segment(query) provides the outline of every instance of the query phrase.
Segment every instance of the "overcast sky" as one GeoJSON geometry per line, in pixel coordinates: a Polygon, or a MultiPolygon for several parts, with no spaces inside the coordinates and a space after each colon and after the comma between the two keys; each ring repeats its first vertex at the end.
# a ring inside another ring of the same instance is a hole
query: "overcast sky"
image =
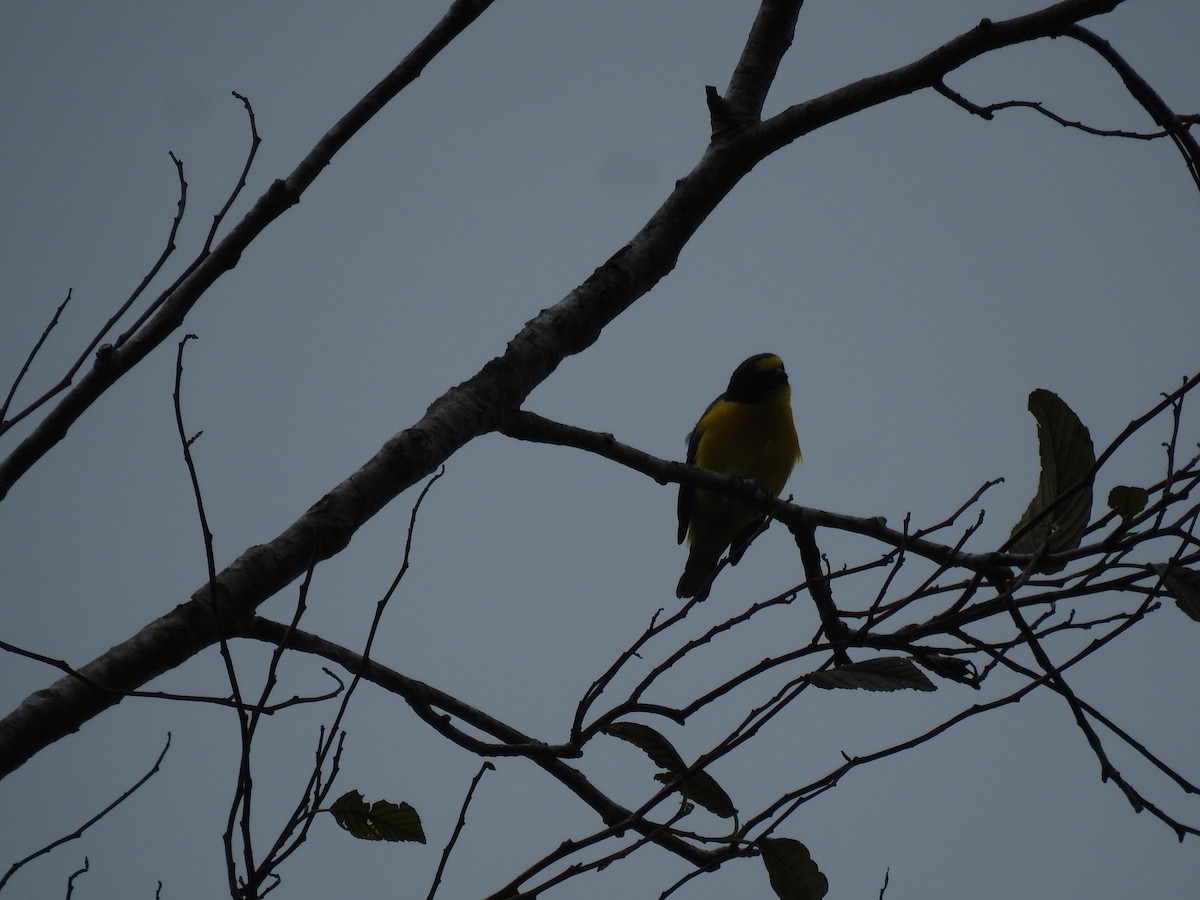
{"type": "MultiPolygon", "coordinates": [[[[941,520],[992,477],[976,551],[1001,544],[1036,488],[1038,446],[1025,399],[1038,386],[1060,393],[1103,445],[1200,365],[1196,268],[1200,196],[1170,143],[1094,138],[1017,109],[985,122],[927,91],[830,126],[765,160],[701,227],[673,273],[531,395],[527,408],[677,459],[692,423],[746,355],[773,350],[787,361],[804,460],[787,489],[804,505],[923,526],[941,520]]],[[[702,153],[709,134],[704,85],[725,87],[757,5],[750,2],[498,2],[341,152],[299,204],[271,226],[189,316],[184,402],[220,566],[275,536],[450,387],[475,373],[526,321],[577,285],[635,233],[702,153]]],[[[250,136],[235,90],[251,98],[264,142],[232,222],[433,26],[445,3],[207,2],[202,4],[10,2],[0,34],[0,380],[5,387],[69,288],[73,299],[29,376],[25,400],[54,382],[158,256],[177,207],[172,151],[185,162],[189,204],[169,278],[190,259],[239,174],[250,136]]],[[[587,454],[487,436],[454,455],[419,517],[411,572],[389,610],[373,656],[548,741],[564,740],[577,697],[672,598],[685,553],[675,545],[674,490],[587,454]]],[[[1047,693],[956,728],[934,743],[852,773],[780,830],[807,843],[839,898],[876,897],[889,868],[888,898],[1184,897],[1195,893],[1200,855],[1104,783],[1067,706],[1047,693]]],[[[80,666],[186,599],[204,580],[204,554],[172,417],[173,340],[101,399],[0,504],[0,639],[80,666]]],[[[92,721],[0,783],[0,869],[79,825],[148,769],[170,730],[173,744],[160,774],[88,835],[27,867],[6,891],[15,897],[58,896],[86,854],[91,864],[74,897],[221,896],[225,883],[220,837],[236,767],[236,723],[225,709],[132,699],[92,721]]],[[[279,897],[424,896],[478,760],[435,736],[396,698],[365,687],[352,708],[341,786],[418,807],[430,845],[360,845],[325,820],[285,870],[279,897]]],[[[858,756],[905,739],[1016,684],[1000,678],[980,695],[947,683],[936,693],[807,695],[751,752],[713,770],[745,812],[858,756]]],[[[1036,9],[1034,0],[809,0],[766,112],[907,62],[976,24],[1036,9]]],[[[1074,675],[1077,690],[1195,781],[1197,628],[1171,605],[1074,675]]],[[[560,842],[600,826],[594,814],[528,763],[504,760],[482,781],[441,897],[488,894],[560,842]]],[[[1084,47],[1062,38],[1003,51],[954,73],[948,84],[979,104],[1023,98],[1101,128],[1151,129],[1112,72],[1084,47]]],[[[376,602],[398,567],[413,490],[366,525],[345,553],[316,570],[306,628],[360,648],[376,602]]],[[[1182,113],[1200,112],[1200,7],[1175,0],[1132,0],[1094,25],[1182,113]]],[[[264,837],[300,791],[327,706],[275,717],[256,756],[264,837]]],[[[689,635],[801,580],[795,549],[777,526],[719,581],[689,635]]],[[[816,618],[804,599],[672,678],[663,699],[699,690],[733,665],[809,640],[816,618]]],[[[653,849],[546,896],[655,897],[687,868],[653,849]]],[[[652,768],[632,746],[597,740],[584,769],[621,802],[637,804],[653,791],[652,768]]],[[[1167,422],[1159,422],[1112,461],[1096,490],[1161,478],[1167,422]]],[[[772,897],[758,861],[742,862],[690,883],[679,898],[772,897]]],[[[0,655],[3,713],[57,676],[47,666],[0,655]]],[[[1114,761],[1166,809],[1196,825],[1200,809],[1127,755],[1114,761]]],[[[215,650],[152,685],[196,694],[224,690],[215,650]]],[[[703,718],[668,733],[687,758],[706,749],[722,722],[703,718]]],[[[863,563],[882,548],[821,532],[832,565],[863,563]]],[[[291,659],[280,694],[325,689],[316,661],[291,659]]],[[[264,615],[290,617],[294,586],[264,605],[264,615]]],[[[251,684],[265,653],[238,648],[251,684]]],[[[1200,437],[1195,417],[1184,422],[1185,445],[1200,437]]]]}

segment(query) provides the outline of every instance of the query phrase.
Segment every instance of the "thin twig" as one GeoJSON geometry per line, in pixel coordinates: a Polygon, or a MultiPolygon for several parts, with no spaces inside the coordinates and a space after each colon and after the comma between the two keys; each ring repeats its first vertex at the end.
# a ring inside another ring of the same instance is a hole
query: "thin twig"
{"type": "Polygon", "coordinates": [[[1179,131],[1184,130],[1200,122],[1200,116],[1191,115],[1179,117],[1179,123],[1175,127],[1146,132],[1133,131],[1121,129],[1104,129],[1088,125],[1078,120],[1070,120],[1046,108],[1041,101],[1010,100],[984,105],[974,103],[939,81],[934,87],[936,91],[970,113],[990,121],[996,112],[1013,108],[1031,109],[1064,127],[1081,131],[1094,136],[1142,140],[1155,140],[1175,136],[1179,131]]]}
{"type": "MultiPolygon", "coordinates": [[[[1168,765],[1140,741],[1082,698],[1076,698],[1081,709],[1088,715],[1100,723],[1177,785],[1183,792],[1191,794],[1200,794],[1200,787],[1185,778],[1176,770],[1168,765]]],[[[1009,669],[1028,678],[1038,678],[1037,674],[1032,670],[1014,661],[1006,655],[996,652],[996,647],[981,641],[978,644],[979,649],[987,653],[1009,669]]],[[[1047,685],[1057,692],[1057,685],[1047,681],[1047,685]]],[[[1133,618],[1138,613],[1126,613],[1124,618],[1133,618]]],[[[1078,656],[1069,662],[1073,664],[1083,657],[1078,656]]],[[[1039,634],[1039,638],[1044,637],[1044,632],[1039,634]]],[[[1106,621],[1118,621],[1114,618],[1106,621]]]]}
{"type": "Polygon", "coordinates": [[[1134,99],[1140,104],[1160,127],[1167,131],[1179,151],[1196,186],[1200,189],[1200,145],[1187,129],[1196,122],[1194,116],[1183,118],[1175,113],[1152,86],[1114,49],[1110,43],[1076,22],[1065,27],[1062,33],[1088,46],[1100,55],[1118,74],[1134,99]]]}
{"type": "MultiPolygon", "coordinates": [[[[188,187],[184,174],[182,161],[171,151],[169,156],[175,166],[179,187],[176,213],[172,221],[166,243],[158,258],[133,291],[101,327],[59,381],[5,424],[5,428],[19,421],[36,410],[71,385],[76,374],[116,324],[136,302],[148,285],[152,282],[176,248],[175,240],[186,209],[188,187]]],[[[109,348],[100,348],[106,356],[109,348]]]]}
{"type": "Polygon", "coordinates": [[[251,144],[239,178],[222,208],[215,214],[204,244],[201,249],[183,271],[138,317],[114,342],[114,348],[120,348],[139,332],[146,321],[159,310],[174,292],[210,255],[212,243],[219,225],[246,184],[246,179],[262,141],[257,131],[255,114],[248,98],[235,91],[231,94],[241,101],[246,111],[251,132],[251,144]]]}
{"type": "MultiPolygon", "coordinates": [[[[584,720],[590,708],[629,660],[638,656],[649,640],[662,633],[687,617],[688,614],[702,599],[694,597],[686,600],[679,610],[664,620],[659,619],[662,609],[657,610],[651,618],[651,622],[638,638],[621,652],[605,672],[590,685],[577,706],[571,729],[571,742],[580,744],[585,737],[584,720]]],[[[594,730],[595,723],[587,729],[594,730]]]]}
{"type": "Polygon", "coordinates": [[[291,634],[295,631],[307,607],[307,599],[315,569],[315,558],[306,573],[299,589],[296,608],[284,638],[273,649],[263,687],[259,700],[250,711],[250,719],[248,731],[249,737],[252,739],[264,712],[272,708],[268,704],[269,697],[277,682],[278,669],[291,634]]]}
{"type": "MultiPolygon", "coordinates": [[[[47,656],[18,646],[0,639],[0,650],[47,665],[73,678],[95,690],[109,692],[118,696],[186,703],[198,703],[232,708],[238,705],[235,699],[228,696],[185,694],[163,691],[131,690],[120,690],[98,683],[62,659],[47,656]]],[[[263,715],[271,715],[294,706],[323,702],[339,695],[346,685],[329,668],[323,670],[335,683],[335,687],[324,693],[307,695],[294,695],[286,700],[264,705],[241,704],[243,709],[263,715]]]]}
{"type": "MultiPolygon", "coordinates": [[[[61,845],[80,838],[90,827],[98,822],[127,800],[158,772],[171,744],[171,735],[168,731],[164,746],[148,771],[144,774],[131,786],[113,801],[69,834],[62,836],[31,854],[11,865],[0,881],[0,891],[17,871],[33,860],[52,851],[61,845]]],[[[86,858],[85,864],[82,872],[87,870],[86,858]]]]}
{"type": "Polygon", "coordinates": [[[51,319],[34,345],[21,368],[12,383],[9,391],[0,408],[0,435],[31,411],[27,409],[11,420],[5,419],[12,400],[20,384],[30,368],[35,358],[46,340],[58,323],[62,313],[72,297],[72,289],[68,289],[66,297],[55,311],[51,319]]]}
{"type": "Polygon", "coordinates": [[[449,857],[466,822],[466,815],[476,788],[487,771],[495,771],[495,766],[489,761],[485,761],[472,779],[462,805],[452,833],[441,855],[430,889],[427,896],[427,900],[433,900],[441,881],[449,857]]]}
{"type": "Polygon", "coordinates": [[[73,895],[75,882],[78,877],[88,872],[90,868],[89,858],[85,855],[83,864],[80,868],[71,873],[67,881],[67,890],[65,896],[66,900],[70,900],[73,895]]]}
{"type": "MultiPolygon", "coordinates": [[[[315,761],[307,783],[290,817],[259,865],[254,869],[248,869],[247,881],[251,886],[259,884],[306,841],[313,819],[312,813],[323,805],[335,782],[334,771],[325,779],[323,773],[327,761],[333,753],[334,770],[345,738],[341,725],[352,697],[363,676],[360,669],[355,671],[350,683],[342,694],[338,709],[326,732],[325,739],[319,743],[315,761]]],[[[390,586],[377,603],[361,657],[364,666],[369,662],[369,654],[387,606],[409,569],[414,535],[419,511],[431,488],[445,473],[444,466],[429,479],[419,494],[411,510],[401,565],[390,586]]],[[[299,633],[295,617],[277,643],[277,647],[293,641],[299,633]]]]}

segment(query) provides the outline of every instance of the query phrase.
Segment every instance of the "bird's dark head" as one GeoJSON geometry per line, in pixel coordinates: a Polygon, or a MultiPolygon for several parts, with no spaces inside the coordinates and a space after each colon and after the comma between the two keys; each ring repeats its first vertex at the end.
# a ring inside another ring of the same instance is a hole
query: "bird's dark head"
{"type": "Polygon", "coordinates": [[[747,359],[735,369],[723,398],[732,402],[749,403],[760,401],[779,388],[789,384],[784,364],[778,355],[770,353],[761,353],[747,359]]]}

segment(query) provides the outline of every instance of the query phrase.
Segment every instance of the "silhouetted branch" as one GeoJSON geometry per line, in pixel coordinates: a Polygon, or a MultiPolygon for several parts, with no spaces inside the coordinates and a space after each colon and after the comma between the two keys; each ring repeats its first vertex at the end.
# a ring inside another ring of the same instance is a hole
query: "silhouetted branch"
{"type": "MultiPolygon", "coordinates": [[[[1101,724],[1176,784],[1185,793],[1200,794],[1200,788],[1184,777],[1175,769],[1164,762],[1131,734],[1122,728],[1081,697],[1076,699],[1080,709],[1101,724]]],[[[998,651],[996,645],[976,640],[975,645],[979,650],[992,656],[1009,669],[1025,677],[1034,679],[1038,677],[1034,671],[1014,661],[1006,655],[998,651]]],[[[1120,619],[1124,620],[1139,618],[1153,609],[1148,601],[1143,611],[1125,614],[1120,619]]],[[[1097,647],[1090,647],[1085,653],[1070,660],[1072,665],[1093,652],[1097,647]]],[[[1057,685],[1046,683],[1052,689],[1058,691],[1057,685]]],[[[1038,638],[1053,630],[1049,629],[1038,638]]],[[[1111,621],[1119,621],[1114,617],[1111,621]]]]}
{"type": "Polygon", "coordinates": [[[71,873],[67,881],[67,889],[65,897],[68,900],[72,897],[76,879],[80,876],[87,873],[90,869],[89,859],[85,855],[83,864],[80,868],[71,873]]]}
{"type": "MultiPolygon", "coordinates": [[[[0,891],[17,871],[33,860],[52,851],[61,845],[80,838],[90,827],[98,822],[123,803],[156,774],[171,745],[171,736],[168,732],[165,744],[149,770],[131,786],[113,801],[69,834],[63,836],[11,865],[0,880],[0,891]]],[[[87,861],[79,872],[88,871],[87,861]]],[[[72,882],[75,876],[71,875],[72,882]]]]}
{"type": "MultiPolygon", "coordinates": [[[[260,862],[256,861],[249,848],[249,819],[250,807],[249,750],[257,720],[251,719],[247,728],[244,753],[247,790],[236,792],[231,812],[240,807],[243,826],[243,845],[246,853],[244,878],[239,890],[245,897],[259,897],[258,889],[276,874],[277,870],[306,840],[313,821],[313,813],[322,807],[333,786],[345,735],[340,727],[362,675],[355,670],[350,684],[342,694],[336,714],[328,728],[323,728],[312,770],[295,808],[260,862]],[[329,776],[324,776],[329,765],[329,776]]],[[[415,501],[410,514],[401,565],[391,584],[377,603],[361,657],[364,662],[368,659],[384,612],[410,567],[413,539],[419,511],[432,486],[444,475],[444,467],[429,479],[415,501]]],[[[297,639],[299,620],[304,609],[315,562],[315,558],[300,591],[300,598],[293,619],[276,641],[263,695],[265,700],[274,682],[275,670],[285,648],[292,646],[297,639]]]]}
{"type": "Polygon", "coordinates": [[[1104,129],[1088,125],[1078,120],[1070,120],[1051,111],[1041,101],[1015,100],[1003,101],[982,106],[972,102],[940,81],[934,87],[938,92],[972,114],[991,121],[995,113],[1006,109],[1019,108],[1030,109],[1050,119],[1063,127],[1078,130],[1094,136],[1144,140],[1153,140],[1174,136],[1178,131],[1187,129],[1200,122],[1200,116],[1192,115],[1179,117],[1179,125],[1173,129],[1167,128],[1149,132],[1141,132],[1119,129],[1104,129]]]}
{"type": "Polygon", "coordinates": [[[444,848],[426,900],[434,900],[438,888],[449,857],[465,824],[467,811],[469,807],[476,788],[487,771],[495,771],[495,767],[490,761],[485,761],[472,779],[451,835],[444,848]]]}
{"type": "Polygon", "coordinates": [[[1119,75],[1132,96],[1161,128],[1167,131],[1183,157],[1189,172],[1198,189],[1200,189],[1200,145],[1187,129],[1196,122],[1194,116],[1183,119],[1174,112],[1148,82],[1105,40],[1077,23],[1071,23],[1064,28],[1062,33],[1083,43],[1099,54],[1119,75]]]}
{"type": "MultiPolygon", "coordinates": [[[[52,657],[23,648],[0,639],[0,651],[9,653],[47,665],[78,680],[92,690],[101,691],[113,690],[92,680],[64,660],[52,657]]],[[[344,689],[344,685],[334,673],[325,668],[325,672],[337,685],[325,693],[301,696],[297,694],[286,700],[264,705],[242,705],[243,709],[263,715],[273,715],[278,712],[295,706],[321,702],[334,698],[344,689]]],[[[196,703],[236,708],[238,702],[227,696],[213,696],[162,691],[134,690],[117,692],[122,696],[185,703],[196,703]]]]}
{"type": "MultiPolygon", "coordinates": [[[[76,374],[119,320],[124,316],[159,272],[176,248],[175,240],[186,209],[188,184],[185,179],[182,161],[171,152],[169,156],[175,167],[179,185],[179,196],[177,202],[177,211],[172,221],[166,243],[159,257],[134,290],[110,317],[92,338],[77,359],[59,381],[10,420],[6,422],[0,421],[0,435],[9,427],[35,411],[71,385],[76,374]]],[[[0,489],[0,500],[4,492],[0,489]]],[[[98,354],[97,363],[102,360],[98,354]]]]}
{"type": "Polygon", "coordinates": [[[609,828],[598,831],[584,839],[565,841],[557,848],[528,867],[504,887],[489,896],[484,900],[535,900],[552,887],[556,886],[571,878],[589,871],[597,871],[631,855],[646,844],[653,842],[655,833],[664,833],[688,813],[688,809],[682,805],[669,821],[657,827],[657,832],[641,835],[635,840],[613,852],[587,862],[574,863],[553,876],[525,890],[521,886],[553,864],[566,859],[611,838],[622,836],[624,828],[609,828]]]}
{"type": "Polygon", "coordinates": [[[72,290],[68,289],[67,295],[62,302],[56,309],[51,319],[34,345],[21,368],[15,377],[0,409],[0,435],[30,412],[34,407],[28,408],[20,413],[11,420],[7,419],[7,414],[14,396],[24,378],[37,355],[50,333],[57,325],[62,313],[72,296],[72,290]]]}
{"type": "Polygon", "coordinates": [[[860,518],[792,504],[774,497],[749,481],[681,463],[664,460],[619,442],[611,434],[595,432],[550,420],[522,409],[511,415],[497,430],[516,439],[577,448],[602,456],[648,476],[660,484],[673,483],[686,484],[735,498],[757,512],[763,513],[787,525],[793,532],[818,527],[828,527],[868,537],[950,567],[963,567],[999,578],[1008,577],[1010,568],[1027,563],[1027,555],[955,552],[952,548],[888,528],[883,518],[860,518]]]}
{"type": "Polygon", "coordinates": [[[262,141],[257,131],[256,118],[249,99],[235,91],[231,94],[241,101],[246,111],[251,132],[251,144],[239,178],[222,208],[215,214],[205,241],[201,249],[179,276],[170,284],[114,342],[113,347],[119,348],[140,331],[145,322],[169,299],[178,288],[204,261],[210,254],[212,244],[219,226],[234,202],[246,185],[246,179],[262,141]]]}

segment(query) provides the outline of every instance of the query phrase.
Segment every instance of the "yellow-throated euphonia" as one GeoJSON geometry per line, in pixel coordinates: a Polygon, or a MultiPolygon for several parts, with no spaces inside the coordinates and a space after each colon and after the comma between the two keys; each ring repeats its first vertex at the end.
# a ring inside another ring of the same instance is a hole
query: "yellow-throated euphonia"
{"type": "MultiPolygon", "coordinates": [[[[687,462],[711,470],[753,480],[761,487],[778,497],[801,454],[791,409],[789,384],[783,362],[776,354],[764,353],[749,357],[734,370],[725,392],[709,405],[688,437],[687,462]]],[[[762,524],[763,517],[733,500],[711,492],[681,484],[678,499],[678,543],[688,540],[690,554],[676,591],[678,598],[706,596],[722,553],[730,548],[730,563],[735,565],[762,524]]]]}

